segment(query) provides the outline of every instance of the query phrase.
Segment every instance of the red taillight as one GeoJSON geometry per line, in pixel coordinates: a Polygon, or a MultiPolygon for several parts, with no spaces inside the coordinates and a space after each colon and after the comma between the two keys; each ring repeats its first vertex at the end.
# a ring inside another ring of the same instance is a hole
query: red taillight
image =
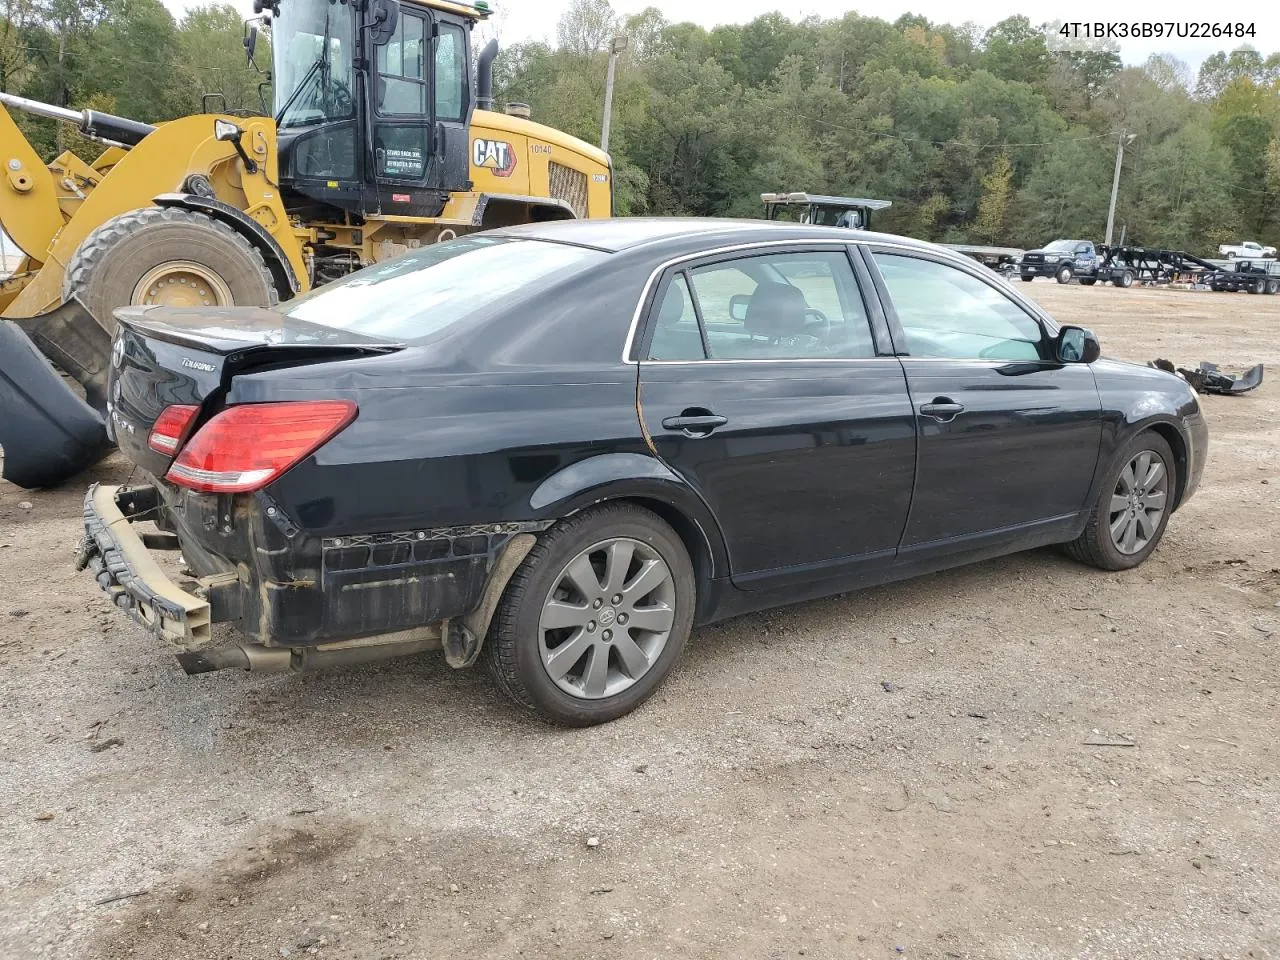
{"type": "Polygon", "coordinates": [[[199,411],[199,406],[175,404],[167,406],[161,413],[155,422],[149,435],[148,444],[154,451],[170,456],[174,455],[199,411]]]}
{"type": "Polygon", "coordinates": [[[165,475],[171,482],[202,492],[229,493],[259,490],[320,447],[355,418],[358,407],[351,401],[309,401],[248,404],[233,406],[217,414],[195,434],[165,475]]]}

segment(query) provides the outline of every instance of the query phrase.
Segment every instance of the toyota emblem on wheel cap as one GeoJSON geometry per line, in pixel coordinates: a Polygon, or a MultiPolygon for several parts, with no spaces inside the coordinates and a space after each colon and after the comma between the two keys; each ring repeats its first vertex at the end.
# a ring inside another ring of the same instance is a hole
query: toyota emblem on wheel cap
{"type": "Polygon", "coordinates": [[[122,336],[118,336],[113,344],[112,353],[112,360],[113,364],[117,369],[122,366],[125,350],[122,336]]]}

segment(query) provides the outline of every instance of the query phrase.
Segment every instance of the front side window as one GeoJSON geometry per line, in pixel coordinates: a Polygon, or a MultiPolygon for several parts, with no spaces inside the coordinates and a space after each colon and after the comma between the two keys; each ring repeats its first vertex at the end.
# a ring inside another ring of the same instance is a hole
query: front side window
{"type": "Polygon", "coordinates": [[[878,252],[874,255],[906,338],[906,347],[911,356],[941,358],[1040,361],[1043,335],[1040,324],[999,290],[957,267],[914,257],[878,252]]]}
{"type": "Polygon", "coordinates": [[[454,25],[442,24],[436,46],[435,62],[436,78],[435,110],[437,121],[462,121],[466,103],[466,40],[461,28],[454,25]]]}
{"type": "Polygon", "coordinates": [[[537,240],[474,235],[429,245],[390,260],[376,263],[276,307],[288,318],[366,336],[398,341],[418,340],[429,337],[499,306],[536,293],[550,283],[602,263],[608,254],[586,248],[537,240]]]}
{"type": "Polygon", "coordinates": [[[678,348],[680,356],[658,356],[651,351],[651,359],[702,359],[702,339],[710,359],[872,358],[875,354],[867,316],[849,260],[843,251],[816,251],[803,253],[781,253],[743,257],[691,269],[667,287],[666,298],[683,298],[679,304],[663,299],[654,320],[654,349],[663,354],[678,348]],[[702,335],[695,340],[687,334],[697,330],[700,322],[702,335]]]}

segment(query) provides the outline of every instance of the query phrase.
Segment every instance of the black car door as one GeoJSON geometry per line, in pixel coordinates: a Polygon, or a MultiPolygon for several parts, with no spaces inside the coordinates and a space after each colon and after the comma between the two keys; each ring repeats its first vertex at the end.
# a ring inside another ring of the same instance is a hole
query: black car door
{"type": "Polygon", "coordinates": [[[868,260],[874,270],[917,414],[919,446],[915,493],[902,545],[902,560],[920,552],[970,548],[975,539],[1040,535],[1068,527],[1085,504],[1099,453],[1102,411],[1093,372],[1087,364],[1057,362],[1053,334],[995,278],[984,275],[980,266],[961,264],[918,249],[872,246],[868,260]]]}
{"type": "Polygon", "coordinates": [[[907,517],[915,459],[913,412],[903,376],[876,305],[877,330],[870,319],[847,247],[832,245],[741,250],[668,268],[656,285],[637,350],[641,418],[656,454],[702,496],[714,513],[725,536],[734,583],[746,589],[775,585],[789,575],[816,578],[838,576],[893,557],[907,517]]]}

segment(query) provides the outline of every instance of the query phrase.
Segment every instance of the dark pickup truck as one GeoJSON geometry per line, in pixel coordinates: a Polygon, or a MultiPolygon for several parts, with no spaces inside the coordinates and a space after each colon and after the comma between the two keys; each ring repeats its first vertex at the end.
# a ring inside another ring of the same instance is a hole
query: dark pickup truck
{"type": "Polygon", "coordinates": [[[1055,277],[1059,283],[1067,283],[1080,273],[1092,274],[1096,269],[1098,257],[1092,242],[1080,240],[1058,239],[1040,249],[1028,251],[1023,254],[1019,266],[1020,278],[1028,283],[1036,277],[1055,277]]]}
{"type": "Polygon", "coordinates": [[[1029,282],[1038,276],[1055,278],[1058,283],[1065,284],[1076,278],[1084,285],[1091,286],[1099,282],[1110,282],[1119,287],[1130,287],[1137,277],[1135,270],[1123,263],[1114,264],[1105,254],[1100,254],[1091,241],[1081,240],[1058,239],[1042,248],[1024,253],[1019,264],[1019,275],[1023,281],[1029,282]]]}

